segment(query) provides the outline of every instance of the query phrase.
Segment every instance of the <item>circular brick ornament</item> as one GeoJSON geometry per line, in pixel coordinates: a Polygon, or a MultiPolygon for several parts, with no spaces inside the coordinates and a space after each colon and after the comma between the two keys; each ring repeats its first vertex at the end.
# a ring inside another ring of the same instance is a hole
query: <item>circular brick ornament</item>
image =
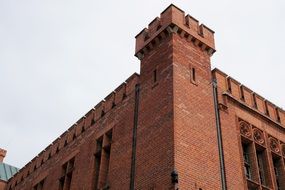
{"type": "Polygon", "coordinates": [[[262,131],[256,128],[253,130],[253,136],[255,141],[258,143],[263,145],[265,142],[264,136],[262,131]]]}
{"type": "Polygon", "coordinates": [[[279,145],[277,140],[273,138],[270,138],[269,141],[270,147],[273,152],[279,153],[280,151],[279,145]]]}
{"type": "Polygon", "coordinates": [[[248,137],[252,136],[251,135],[250,125],[246,122],[242,121],[241,120],[239,124],[240,126],[240,133],[245,136],[248,137]]]}

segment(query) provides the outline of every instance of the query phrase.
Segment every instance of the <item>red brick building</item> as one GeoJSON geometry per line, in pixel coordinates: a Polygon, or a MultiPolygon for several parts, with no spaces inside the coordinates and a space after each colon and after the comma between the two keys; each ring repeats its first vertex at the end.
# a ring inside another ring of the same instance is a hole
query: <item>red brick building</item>
{"type": "Polygon", "coordinates": [[[154,19],[149,25],[136,36],[136,47],[135,54],[140,60],[140,74],[134,74],[79,120],[8,181],[6,190],[103,190],[107,189],[116,190],[168,190],[173,189],[192,190],[217,190],[222,189],[241,190],[245,189],[256,190],[285,190],[285,111],[217,69],[211,70],[210,58],[215,51],[214,32],[203,24],[199,25],[198,21],[175,6],[171,4],[159,17],[154,19]]]}
{"type": "Polygon", "coordinates": [[[4,159],[6,155],[7,151],[3,149],[0,148],[0,190],[4,190],[6,186],[7,182],[14,174],[18,172],[19,169],[15,167],[8,164],[4,163],[4,159]]]}

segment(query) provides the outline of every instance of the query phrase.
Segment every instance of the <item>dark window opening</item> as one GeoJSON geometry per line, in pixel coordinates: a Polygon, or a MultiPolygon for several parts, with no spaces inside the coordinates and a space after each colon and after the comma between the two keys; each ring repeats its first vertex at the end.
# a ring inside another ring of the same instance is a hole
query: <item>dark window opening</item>
{"type": "Polygon", "coordinates": [[[59,147],[57,147],[56,152],[57,154],[59,151],[59,147]]]}
{"type": "Polygon", "coordinates": [[[44,182],[45,180],[44,179],[42,180],[33,187],[33,190],[42,190],[44,186],[44,182]]]}
{"type": "Polygon", "coordinates": [[[125,93],[123,93],[122,100],[126,99],[127,98],[127,94],[125,93]]]}
{"type": "Polygon", "coordinates": [[[109,166],[110,156],[111,146],[108,147],[107,146],[104,150],[104,153],[102,154],[104,162],[105,163],[102,169],[102,173],[101,171],[102,177],[102,188],[106,189],[108,186],[108,180],[109,166]]]}
{"type": "Polygon", "coordinates": [[[275,108],[276,115],[277,121],[277,122],[281,122],[281,118],[280,117],[278,108],[275,108]]]}
{"type": "Polygon", "coordinates": [[[241,96],[241,100],[245,101],[243,100],[245,100],[244,91],[243,87],[241,85],[240,88],[241,96]]]}
{"type": "Polygon", "coordinates": [[[253,107],[257,109],[258,107],[257,108],[256,95],[254,93],[252,97],[253,99],[253,107]]]}
{"type": "Polygon", "coordinates": [[[274,171],[275,177],[277,188],[277,190],[281,190],[281,184],[280,186],[281,182],[281,172],[282,168],[281,168],[282,166],[280,162],[280,160],[274,159],[273,160],[274,171]]]}
{"type": "Polygon", "coordinates": [[[101,116],[102,118],[105,114],[105,111],[103,109],[101,112],[101,116]]]}
{"type": "Polygon", "coordinates": [[[76,134],[74,132],[73,137],[72,139],[75,140],[76,138],[76,134]]]}
{"type": "Polygon", "coordinates": [[[264,151],[258,151],[256,152],[258,164],[259,176],[261,184],[266,186],[267,185],[266,172],[265,158],[264,151]]]}
{"type": "Polygon", "coordinates": [[[244,172],[247,179],[252,179],[252,175],[251,166],[250,154],[249,145],[245,144],[242,145],[243,153],[244,168],[244,172]]]}
{"type": "Polygon", "coordinates": [[[94,189],[109,189],[108,177],[109,169],[110,155],[111,151],[112,137],[112,130],[110,130],[97,140],[97,143],[95,155],[95,169],[94,174],[95,172],[94,179],[94,189]]]}
{"type": "Polygon", "coordinates": [[[101,167],[100,176],[100,183],[102,184],[99,184],[100,188],[107,189],[109,188],[108,179],[109,169],[110,155],[111,151],[112,135],[112,130],[108,132],[104,135],[103,141],[103,145],[102,158],[101,158],[104,163],[101,167]]]}
{"type": "Polygon", "coordinates": [[[116,103],[114,102],[112,102],[112,107],[113,109],[116,105],[116,103]]]}
{"type": "Polygon", "coordinates": [[[48,155],[48,161],[51,157],[51,151],[48,155]]]}
{"type": "Polygon", "coordinates": [[[85,132],[85,128],[86,127],[82,126],[81,131],[81,133],[85,132]]]}
{"type": "Polygon", "coordinates": [[[95,119],[92,119],[91,121],[91,125],[94,125],[96,123],[95,119]]]}
{"type": "Polygon", "coordinates": [[[95,171],[94,182],[94,189],[96,190],[98,189],[99,175],[101,163],[101,154],[103,142],[103,138],[102,137],[96,141],[97,145],[96,144],[95,160],[95,169],[94,173],[95,171]]]}
{"type": "Polygon", "coordinates": [[[264,102],[265,108],[265,113],[268,117],[269,115],[268,105],[266,101],[264,102]]]}
{"type": "Polygon", "coordinates": [[[227,84],[228,90],[231,94],[232,91],[230,78],[227,78],[227,84]]]}
{"type": "Polygon", "coordinates": [[[156,68],[153,72],[153,82],[156,83],[157,81],[157,70],[156,68]]]}
{"type": "Polygon", "coordinates": [[[196,81],[196,72],[195,68],[192,68],[191,73],[192,71],[192,79],[195,83],[196,81]]]}
{"type": "Polygon", "coordinates": [[[64,189],[64,182],[65,178],[63,177],[59,179],[59,189],[62,190],[64,189]]]}
{"type": "Polygon", "coordinates": [[[59,180],[59,189],[62,190],[70,190],[72,178],[72,174],[74,169],[74,165],[75,159],[74,157],[71,159],[62,166],[62,174],[59,180]]]}

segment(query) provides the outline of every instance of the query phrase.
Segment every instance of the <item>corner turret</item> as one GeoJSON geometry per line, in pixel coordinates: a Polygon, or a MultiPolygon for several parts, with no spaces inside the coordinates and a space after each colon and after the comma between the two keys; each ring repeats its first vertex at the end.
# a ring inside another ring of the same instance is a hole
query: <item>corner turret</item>
{"type": "Polygon", "coordinates": [[[172,4],[161,13],[160,17],[156,17],[148,26],[148,28],[144,28],[136,37],[136,43],[135,56],[142,60],[145,54],[149,52],[154,46],[158,45],[163,38],[170,33],[177,33],[191,41],[196,45],[202,48],[202,50],[207,51],[211,56],[215,52],[214,31],[209,28],[203,24],[199,24],[199,21],[189,15],[185,15],[184,11],[175,6],[172,4]]]}

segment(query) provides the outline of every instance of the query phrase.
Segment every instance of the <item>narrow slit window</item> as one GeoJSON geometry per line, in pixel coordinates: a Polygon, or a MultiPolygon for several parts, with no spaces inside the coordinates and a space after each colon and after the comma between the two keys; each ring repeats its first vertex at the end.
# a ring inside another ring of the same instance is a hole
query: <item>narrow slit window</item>
{"type": "Polygon", "coordinates": [[[253,107],[257,109],[256,95],[254,94],[252,95],[253,101],[253,107]]]}
{"type": "Polygon", "coordinates": [[[56,148],[56,153],[59,153],[59,147],[56,148]]]}
{"type": "Polygon", "coordinates": [[[231,84],[231,82],[230,78],[227,78],[227,82],[228,90],[231,94],[232,91],[231,84]]]}
{"type": "Polygon", "coordinates": [[[102,149],[103,142],[103,138],[102,137],[100,138],[96,141],[96,145],[95,160],[95,168],[94,185],[95,189],[98,189],[99,177],[101,163],[102,149]]]}
{"type": "Polygon", "coordinates": [[[99,188],[107,189],[109,187],[108,180],[109,169],[110,157],[111,150],[112,134],[112,130],[108,132],[104,135],[103,141],[103,145],[102,156],[101,158],[104,163],[101,167],[100,176],[99,175],[100,182],[99,186],[101,187],[99,188]]]}
{"type": "Polygon", "coordinates": [[[156,83],[157,81],[157,70],[156,68],[153,72],[153,82],[156,83]]]}
{"type": "Polygon", "coordinates": [[[102,118],[105,114],[105,111],[103,109],[101,112],[101,116],[102,118]]]}
{"type": "Polygon", "coordinates": [[[192,77],[193,82],[196,82],[196,72],[195,68],[193,68],[191,69],[192,77]]]}
{"type": "Polygon", "coordinates": [[[266,101],[264,103],[265,109],[265,113],[268,117],[269,115],[268,105],[266,101]]]}
{"type": "Polygon", "coordinates": [[[279,112],[278,108],[275,108],[276,115],[277,121],[278,122],[282,121],[281,120],[279,113],[279,112]]]}
{"type": "Polygon", "coordinates": [[[243,100],[244,102],[245,99],[243,86],[240,86],[241,100],[243,100]]]}
{"type": "Polygon", "coordinates": [[[125,82],[124,88],[124,92],[122,97],[122,101],[123,100],[127,98],[127,93],[126,84],[125,82]]]}
{"type": "Polygon", "coordinates": [[[113,101],[112,103],[112,107],[113,109],[116,105],[115,101],[113,101]]]}
{"type": "Polygon", "coordinates": [[[81,131],[81,133],[85,132],[85,126],[82,126],[81,131]]]}
{"type": "Polygon", "coordinates": [[[102,158],[104,161],[104,166],[102,167],[101,176],[100,175],[101,179],[101,183],[103,183],[99,185],[101,185],[101,188],[107,188],[108,184],[109,186],[108,181],[109,166],[110,158],[111,146],[109,146],[104,148],[104,153],[102,153],[103,158],[102,158]]]}
{"type": "Polygon", "coordinates": [[[75,140],[76,138],[76,133],[74,132],[72,139],[75,140]]]}

